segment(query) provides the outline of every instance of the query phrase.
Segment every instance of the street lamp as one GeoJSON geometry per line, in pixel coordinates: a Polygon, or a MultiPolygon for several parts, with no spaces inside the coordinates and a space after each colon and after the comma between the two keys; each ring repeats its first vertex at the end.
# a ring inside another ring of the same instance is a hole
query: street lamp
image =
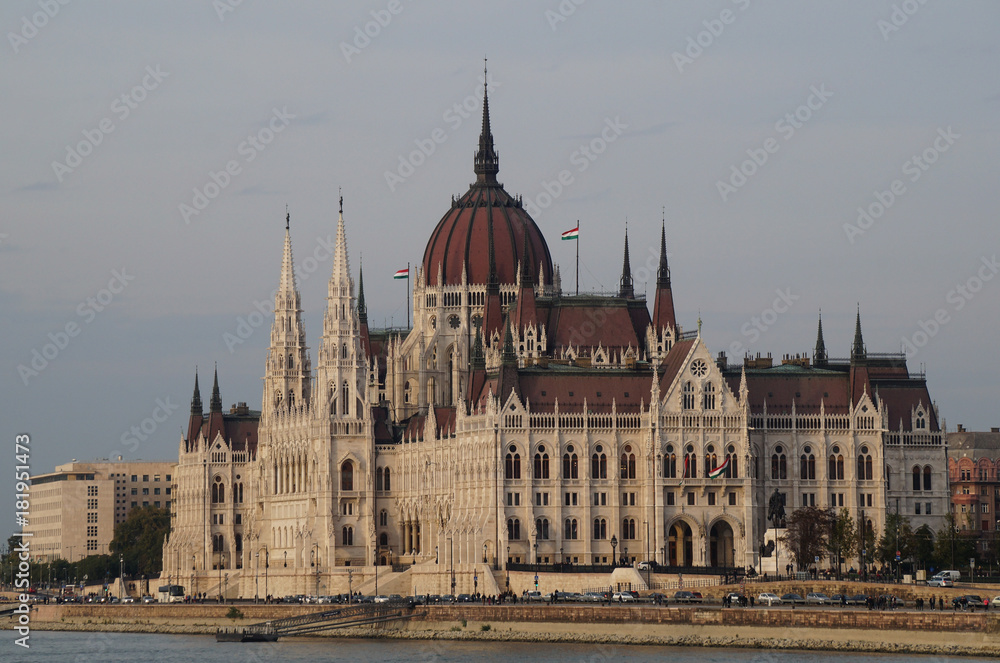
{"type": "Polygon", "coordinates": [[[453,598],[455,594],[456,582],[454,566],[454,543],[453,538],[449,537],[450,549],[451,575],[451,593],[453,598]]]}
{"type": "Polygon", "coordinates": [[[478,578],[477,571],[478,570],[474,569],[474,594],[478,594],[478,578]]]}
{"type": "MultiPolygon", "coordinates": [[[[119,585],[119,600],[123,599],[122,598],[122,594],[124,581],[123,568],[123,554],[120,553],[120,557],[119,560],[120,564],[119,585]]],[[[51,570],[51,564],[50,567],[51,570]]]]}
{"type": "Polygon", "coordinates": [[[196,561],[196,555],[192,553],[192,567],[191,592],[192,596],[197,597],[196,587],[195,583],[196,561]]]}
{"type": "Polygon", "coordinates": [[[435,565],[439,564],[439,547],[435,545],[435,565]]]}
{"type": "Polygon", "coordinates": [[[485,542],[483,545],[483,563],[485,564],[487,561],[487,545],[485,542]]]}
{"type": "Polygon", "coordinates": [[[259,598],[259,549],[254,553],[255,563],[255,599],[254,601],[257,605],[259,598]]]}
{"type": "Polygon", "coordinates": [[[224,598],[222,592],[223,587],[222,574],[222,570],[225,565],[225,552],[220,552],[220,561],[218,566],[219,570],[219,592],[220,590],[219,601],[220,603],[224,601],[224,598]]]}
{"type": "Polygon", "coordinates": [[[628,548],[625,546],[623,546],[623,562],[624,566],[629,564],[628,552],[628,548]]]}
{"type": "Polygon", "coordinates": [[[536,565],[539,563],[538,552],[537,554],[538,545],[537,540],[536,540],[533,545],[534,551],[534,562],[536,565]]]}
{"type": "Polygon", "coordinates": [[[618,562],[616,555],[616,550],[618,543],[617,537],[614,534],[611,539],[612,553],[612,565],[616,567],[618,562]]]}
{"type": "Polygon", "coordinates": [[[510,546],[507,546],[507,559],[505,564],[506,576],[506,588],[509,592],[510,586],[509,566],[510,562],[510,546]]]}
{"type": "Polygon", "coordinates": [[[223,594],[223,603],[225,603],[226,599],[225,594],[227,593],[228,587],[228,578],[229,574],[227,571],[224,575],[225,581],[225,586],[223,594]]]}
{"type": "Polygon", "coordinates": [[[349,568],[348,570],[349,588],[349,604],[353,603],[353,591],[352,587],[353,575],[353,569],[349,568]]]}

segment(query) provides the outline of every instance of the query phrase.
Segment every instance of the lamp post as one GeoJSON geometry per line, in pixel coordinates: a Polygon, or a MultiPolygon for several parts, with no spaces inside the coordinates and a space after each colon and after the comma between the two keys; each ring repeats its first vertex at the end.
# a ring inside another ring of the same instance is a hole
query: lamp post
{"type": "Polygon", "coordinates": [[[651,571],[649,559],[649,526],[648,521],[644,521],[645,526],[646,540],[646,559],[647,581],[647,587],[651,586],[650,585],[650,577],[651,571]]]}
{"type": "Polygon", "coordinates": [[[254,553],[255,563],[255,596],[254,603],[257,604],[259,600],[259,549],[254,553]]]}
{"type": "Polygon", "coordinates": [[[266,545],[264,546],[265,554],[265,602],[269,601],[268,582],[269,555],[269,551],[266,545]]]}
{"type": "Polygon", "coordinates": [[[474,569],[474,594],[478,594],[478,578],[477,571],[478,570],[474,569]]]}
{"type": "Polygon", "coordinates": [[[534,562],[536,565],[539,563],[538,552],[537,554],[538,545],[537,540],[536,540],[533,545],[534,553],[534,562]]]}
{"type": "Polygon", "coordinates": [[[226,597],[225,594],[227,593],[228,587],[228,578],[229,574],[227,571],[224,575],[225,589],[224,587],[223,598],[223,603],[227,602],[226,601],[226,597]]]}
{"type": "Polygon", "coordinates": [[[192,553],[192,565],[191,590],[191,594],[193,597],[197,597],[196,586],[195,582],[196,562],[196,555],[192,553]]]}
{"type": "Polygon", "coordinates": [[[349,606],[353,601],[353,591],[352,587],[353,575],[353,569],[349,568],[348,570],[349,588],[349,600],[348,598],[349,606]]]}
{"type": "Polygon", "coordinates": [[[612,555],[612,565],[617,567],[618,561],[616,555],[616,550],[618,542],[616,535],[613,535],[611,539],[612,555]]]}
{"type": "Polygon", "coordinates": [[[220,561],[218,566],[219,570],[219,601],[220,603],[224,601],[224,598],[222,593],[223,589],[222,570],[225,565],[225,553],[220,551],[220,561]]]}
{"type": "Polygon", "coordinates": [[[450,549],[451,575],[451,593],[453,598],[455,594],[456,582],[454,566],[454,542],[452,537],[449,537],[450,549]]]}
{"type": "Polygon", "coordinates": [[[485,542],[483,545],[483,564],[487,563],[487,545],[485,542]]]}
{"type": "Polygon", "coordinates": [[[376,556],[374,560],[373,559],[375,570],[375,593],[376,597],[379,595],[378,590],[378,564],[377,551],[376,556]]]}
{"type": "Polygon", "coordinates": [[[507,546],[507,559],[505,564],[506,576],[506,588],[509,592],[510,586],[509,566],[510,560],[510,546],[507,546]]]}
{"type": "Polygon", "coordinates": [[[124,581],[123,566],[123,554],[120,553],[119,560],[120,564],[119,583],[119,599],[121,602],[124,581]]]}
{"type": "Polygon", "coordinates": [[[435,545],[435,565],[439,564],[439,547],[435,545]]]}
{"type": "Polygon", "coordinates": [[[319,584],[320,569],[319,548],[318,543],[313,543],[314,548],[313,552],[315,553],[315,596],[319,596],[319,584]]]}

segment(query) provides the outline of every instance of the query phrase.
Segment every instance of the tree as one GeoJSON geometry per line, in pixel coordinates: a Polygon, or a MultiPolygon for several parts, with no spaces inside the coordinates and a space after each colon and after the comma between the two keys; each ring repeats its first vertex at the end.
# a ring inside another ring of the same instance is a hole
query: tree
{"type": "Polygon", "coordinates": [[[827,510],[816,507],[805,507],[794,510],[786,521],[786,530],[780,539],[791,552],[799,569],[807,568],[813,564],[816,557],[823,559],[828,549],[828,542],[831,529],[831,522],[832,514],[827,510]]]}
{"type": "Polygon", "coordinates": [[[918,568],[929,568],[934,566],[934,533],[928,525],[924,524],[913,533],[913,541],[912,556],[918,568]]]}
{"type": "Polygon", "coordinates": [[[844,560],[855,556],[857,549],[858,539],[854,520],[848,509],[842,508],[838,515],[831,508],[830,512],[831,532],[828,539],[827,548],[833,558],[837,560],[838,577],[842,572],[842,565],[844,560]]]}
{"type": "Polygon", "coordinates": [[[162,553],[163,541],[170,528],[170,514],[166,509],[153,507],[143,507],[131,511],[127,519],[117,526],[109,548],[116,562],[119,555],[123,557],[126,574],[153,576],[159,574],[162,568],[162,553]]]}
{"type": "Polygon", "coordinates": [[[908,517],[895,513],[890,512],[886,516],[885,528],[878,542],[875,553],[875,558],[884,565],[892,566],[896,561],[896,552],[900,552],[901,561],[908,559],[912,556],[914,542],[913,533],[908,517]]]}
{"type": "Polygon", "coordinates": [[[948,513],[945,517],[945,524],[937,533],[935,539],[934,556],[939,569],[956,569],[975,554],[975,542],[968,537],[961,535],[957,528],[957,523],[954,514],[948,513]]]}

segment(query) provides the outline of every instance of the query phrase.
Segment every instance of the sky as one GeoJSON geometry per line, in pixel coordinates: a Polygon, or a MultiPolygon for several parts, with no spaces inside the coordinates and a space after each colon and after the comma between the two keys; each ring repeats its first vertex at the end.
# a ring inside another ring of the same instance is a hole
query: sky
{"type": "MultiPolygon", "coordinates": [[[[777,3],[755,0],[614,3],[607,0],[282,2],[210,0],[151,3],[8,0],[0,6],[0,155],[0,428],[11,468],[16,435],[30,435],[30,472],[41,474],[75,458],[176,459],[197,366],[206,403],[216,362],[225,408],[242,401],[259,410],[270,322],[265,315],[278,282],[287,205],[309,345],[316,356],[341,193],[352,269],[362,264],[371,326],[405,325],[407,288],[392,273],[420,262],[429,233],[470,182],[480,126],[484,57],[501,182],[526,205],[547,239],[567,290],[573,288],[574,245],[558,235],[580,223],[580,291],[616,289],[627,223],[636,290],[652,296],[661,222],[665,222],[678,320],[687,329],[701,328],[708,348],[738,363],[745,353],[812,353],[820,310],[830,356],[848,356],[859,307],[868,352],[906,352],[911,372],[926,371],[929,389],[949,429],[985,430],[999,425],[996,338],[1000,324],[996,160],[1000,151],[999,4],[988,0],[948,3],[920,0],[777,3]]],[[[14,529],[14,498],[0,512],[0,531],[14,529]]]]}

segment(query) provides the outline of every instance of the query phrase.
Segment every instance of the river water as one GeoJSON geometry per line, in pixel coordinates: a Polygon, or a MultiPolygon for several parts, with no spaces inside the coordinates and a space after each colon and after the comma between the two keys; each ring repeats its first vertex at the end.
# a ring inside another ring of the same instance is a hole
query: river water
{"type": "Polygon", "coordinates": [[[213,636],[61,632],[36,631],[31,634],[29,650],[13,645],[13,632],[5,631],[7,642],[0,643],[0,662],[108,663],[154,661],[158,663],[303,663],[317,661],[383,662],[388,663],[475,661],[479,662],[542,661],[549,663],[583,663],[665,661],[672,663],[854,663],[900,663],[907,661],[934,663],[968,663],[977,659],[951,657],[798,651],[772,652],[742,649],[712,649],[642,646],[607,646],[603,645],[397,640],[359,640],[324,638],[295,638],[272,643],[216,643],[213,636]]]}

